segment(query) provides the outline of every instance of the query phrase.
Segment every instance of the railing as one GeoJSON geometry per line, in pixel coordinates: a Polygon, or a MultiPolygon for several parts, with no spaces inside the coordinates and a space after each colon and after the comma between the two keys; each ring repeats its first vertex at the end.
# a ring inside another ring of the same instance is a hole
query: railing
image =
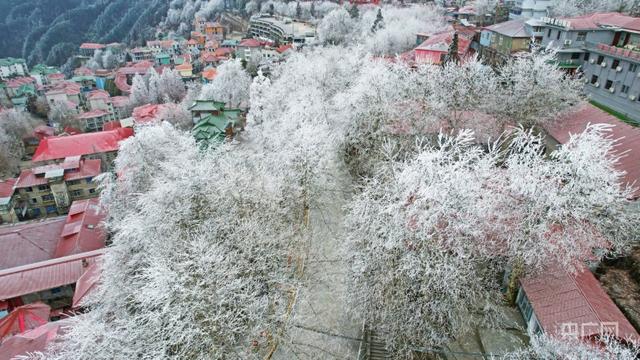
{"type": "Polygon", "coordinates": [[[585,44],[588,49],[597,51],[603,53],[619,57],[623,57],[635,60],[640,62],[640,49],[636,48],[637,49],[630,49],[622,48],[610,45],[602,44],[603,43],[598,44],[589,42],[585,44]]]}

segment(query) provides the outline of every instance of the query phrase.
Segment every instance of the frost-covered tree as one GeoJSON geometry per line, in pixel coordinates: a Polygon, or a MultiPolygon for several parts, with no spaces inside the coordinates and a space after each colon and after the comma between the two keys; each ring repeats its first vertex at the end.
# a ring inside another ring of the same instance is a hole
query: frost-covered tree
{"type": "Polygon", "coordinates": [[[495,144],[487,150],[475,145],[472,133],[464,131],[453,137],[441,136],[436,146],[423,145],[410,156],[397,157],[397,149],[387,148],[389,160],[386,170],[369,180],[350,206],[348,218],[349,251],[353,274],[354,302],[387,341],[391,349],[398,354],[406,354],[411,348],[436,345],[477,325],[494,319],[492,309],[499,297],[497,281],[502,269],[519,266],[521,272],[536,272],[554,262],[571,271],[584,260],[603,255],[592,250],[606,248],[605,253],[614,255],[626,251],[637,235],[634,225],[640,218],[638,211],[629,211],[631,189],[620,185],[624,174],[615,168],[616,157],[611,154],[616,141],[607,137],[610,129],[603,125],[594,125],[545,158],[543,138],[520,129],[507,141],[495,144]]]}
{"type": "Polygon", "coordinates": [[[254,79],[250,87],[250,98],[251,110],[247,118],[248,122],[258,124],[262,123],[264,120],[264,111],[267,104],[266,104],[271,85],[270,79],[263,75],[262,71],[258,71],[258,75],[254,79]]]}
{"type": "Polygon", "coordinates": [[[24,154],[24,147],[23,138],[32,134],[34,128],[39,122],[33,118],[28,113],[12,109],[0,111],[0,177],[4,178],[16,175],[19,169],[20,162],[24,154]]]}
{"type": "Polygon", "coordinates": [[[199,98],[203,100],[213,100],[225,102],[229,107],[235,107],[246,106],[249,98],[249,88],[251,83],[251,79],[248,73],[242,67],[240,60],[234,59],[225,62],[217,68],[217,74],[212,83],[204,86],[199,98]]]}
{"type": "Polygon", "coordinates": [[[258,153],[240,150],[238,154],[225,146],[202,153],[188,134],[177,131],[167,123],[138,129],[136,136],[122,142],[116,164],[116,172],[122,175],[105,188],[104,199],[112,218],[107,222],[114,235],[103,265],[102,285],[89,303],[90,313],[74,318],[61,346],[53,349],[52,359],[111,359],[116,358],[193,359],[262,358],[271,338],[276,336],[295,283],[292,276],[295,268],[287,261],[295,249],[303,214],[300,205],[301,190],[298,183],[258,153]]]}
{"type": "Polygon", "coordinates": [[[160,81],[161,83],[160,75],[152,68],[150,68],[146,76],[146,81],[148,93],[148,97],[149,103],[156,104],[162,102],[162,97],[160,87],[160,81]]]}
{"type": "Polygon", "coordinates": [[[161,95],[163,102],[167,103],[168,102],[178,103],[183,99],[186,93],[186,88],[183,80],[179,73],[175,70],[165,69],[162,74],[160,79],[159,88],[159,92],[161,95]]]}
{"type": "Polygon", "coordinates": [[[130,101],[134,106],[139,106],[151,103],[152,102],[150,98],[149,93],[148,86],[144,77],[140,74],[136,74],[133,79],[131,88],[130,101]]]}
{"type": "Polygon", "coordinates": [[[534,336],[531,340],[530,347],[510,353],[492,357],[492,360],[515,360],[548,359],[587,360],[595,359],[600,360],[635,360],[640,354],[640,348],[632,344],[625,345],[606,335],[601,336],[597,344],[591,344],[578,339],[568,338],[555,338],[544,336],[534,336]]]}
{"type": "Polygon", "coordinates": [[[550,9],[550,15],[557,17],[561,17],[578,16],[598,12],[626,12],[637,13],[640,3],[636,0],[553,0],[550,9]]]}
{"type": "Polygon", "coordinates": [[[536,51],[534,53],[521,56],[515,59],[511,59],[503,66],[499,68],[497,82],[501,85],[491,101],[492,112],[504,122],[516,120],[520,124],[529,127],[543,124],[555,118],[559,113],[581,101],[581,90],[583,85],[577,77],[569,76],[555,65],[555,53],[551,52],[547,53],[536,51]]]}
{"type": "Polygon", "coordinates": [[[318,26],[317,32],[319,40],[323,43],[335,45],[345,43],[349,38],[354,27],[354,22],[349,13],[343,8],[339,8],[332,11],[324,17],[318,26]]]}
{"type": "Polygon", "coordinates": [[[162,108],[160,112],[159,117],[162,121],[166,121],[170,123],[175,127],[180,130],[186,131],[191,129],[193,126],[193,122],[191,112],[181,104],[167,103],[162,108]]]}

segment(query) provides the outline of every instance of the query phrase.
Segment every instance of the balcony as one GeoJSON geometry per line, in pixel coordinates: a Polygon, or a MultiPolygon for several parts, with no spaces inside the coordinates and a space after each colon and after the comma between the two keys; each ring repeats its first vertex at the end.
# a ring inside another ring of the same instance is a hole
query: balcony
{"type": "Polygon", "coordinates": [[[614,46],[603,44],[587,43],[586,45],[588,49],[594,51],[608,55],[623,58],[634,60],[640,63],[640,49],[636,47],[637,48],[632,49],[622,48],[614,46]]]}

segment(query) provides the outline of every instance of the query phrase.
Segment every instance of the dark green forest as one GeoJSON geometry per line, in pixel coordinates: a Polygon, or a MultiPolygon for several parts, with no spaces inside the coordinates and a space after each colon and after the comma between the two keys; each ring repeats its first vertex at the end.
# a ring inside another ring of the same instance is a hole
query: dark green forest
{"type": "Polygon", "coordinates": [[[20,57],[26,59],[29,64],[45,63],[51,65],[61,65],[72,55],[77,53],[79,45],[84,42],[112,43],[119,42],[135,45],[143,43],[145,39],[153,38],[156,27],[166,16],[170,0],[0,0],[0,57],[20,57]]]}

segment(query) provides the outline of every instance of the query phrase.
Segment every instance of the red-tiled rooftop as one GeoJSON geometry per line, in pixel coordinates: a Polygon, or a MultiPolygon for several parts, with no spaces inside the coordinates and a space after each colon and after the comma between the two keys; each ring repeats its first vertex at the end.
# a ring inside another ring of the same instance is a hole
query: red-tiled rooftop
{"type": "Polygon", "coordinates": [[[631,342],[637,342],[640,338],[638,333],[628,320],[609,297],[593,274],[586,268],[574,275],[567,272],[557,267],[552,267],[537,276],[521,279],[521,284],[530,302],[537,319],[544,332],[551,336],[562,335],[566,324],[576,324],[582,338],[589,338],[599,335],[601,329],[600,325],[617,324],[617,337],[631,342]]]}
{"type": "MultiPolygon", "coordinates": [[[[632,185],[636,188],[640,186],[640,148],[640,129],[627,124],[615,117],[588,103],[584,103],[577,106],[572,110],[563,115],[556,121],[545,127],[550,136],[561,144],[568,142],[572,134],[574,135],[582,133],[589,124],[607,124],[614,125],[611,131],[611,137],[619,140],[615,147],[615,155],[624,154],[617,164],[618,169],[626,172],[624,179],[625,183],[632,185]]],[[[636,198],[640,196],[640,188],[634,194],[636,198]]]]}
{"type": "Polygon", "coordinates": [[[65,217],[58,217],[34,222],[13,224],[0,227],[0,249],[2,249],[2,256],[0,256],[0,270],[12,268],[47,260],[53,258],[60,235],[65,224],[65,217]]]}
{"type": "Polygon", "coordinates": [[[27,265],[14,267],[9,269],[0,270],[0,299],[9,299],[24,295],[33,293],[75,283],[84,273],[90,265],[94,263],[104,253],[105,249],[101,249],[92,251],[39,262],[27,265]]]}
{"type": "Polygon", "coordinates": [[[107,91],[99,89],[91,91],[87,95],[87,99],[91,100],[92,99],[109,99],[110,97],[109,93],[107,91]]]}
{"type": "Polygon", "coordinates": [[[608,13],[596,13],[575,17],[566,17],[561,19],[569,23],[569,28],[575,30],[592,30],[601,29],[605,27],[616,27],[636,31],[640,31],[640,18],[630,16],[615,12],[610,12],[608,13]]]}
{"type": "Polygon", "coordinates": [[[116,97],[112,97],[111,99],[113,106],[117,108],[127,106],[129,103],[130,102],[128,97],[124,96],[114,96],[116,97]]]}
{"type": "Polygon", "coordinates": [[[214,68],[206,68],[202,73],[202,77],[208,80],[208,81],[212,81],[216,77],[217,73],[217,70],[214,68]]]}
{"type": "Polygon", "coordinates": [[[36,84],[36,79],[32,77],[15,77],[17,78],[8,79],[6,82],[6,86],[10,88],[18,88],[24,85],[32,84],[36,84]]]}
{"type": "Polygon", "coordinates": [[[105,217],[105,213],[99,204],[99,198],[92,199],[76,201],[71,206],[63,228],[61,233],[61,237],[54,254],[55,257],[61,257],[104,248],[106,235],[102,223],[105,217]]]}
{"type": "Polygon", "coordinates": [[[132,116],[134,120],[137,124],[143,124],[151,122],[158,119],[158,117],[162,110],[165,106],[165,104],[150,104],[137,107],[133,110],[132,116]]]}
{"type": "Polygon", "coordinates": [[[260,47],[264,44],[258,40],[254,39],[245,39],[241,41],[238,46],[241,47],[260,47]]]}
{"type": "Polygon", "coordinates": [[[78,119],[89,119],[101,117],[111,114],[108,111],[100,109],[96,109],[94,110],[82,113],[77,116],[78,119]]]}
{"type": "Polygon", "coordinates": [[[45,138],[41,141],[32,158],[33,162],[45,161],[65,158],[73,156],[79,156],[106,152],[117,151],[119,146],[119,142],[133,135],[133,129],[129,128],[122,128],[114,130],[80,134],[69,136],[62,136],[45,138]]]}
{"type": "Polygon", "coordinates": [[[17,180],[17,178],[12,178],[4,180],[0,180],[0,199],[3,198],[7,198],[12,196],[14,191],[14,186],[17,180]]]}
{"type": "MultiPolygon", "coordinates": [[[[87,178],[90,177],[95,177],[101,173],[101,159],[85,159],[80,161],[79,166],[75,168],[65,168],[59,165],[53,165],[46,171],[59,170],[64,170],[64,180],[69,181],[87,178]]],[[[16,189],[31,187],[36,186],[48,184],[48,180],[45,177],[47,173],[42,173],[38,174],[34,173],[34,169],[26,169],[21,172],[15,185],[16,189]]]]}
{"type": "Polygon", "coordinates": [[[92,49],[90,50],[104,49],[106,46],[102,44],[96,43],[84,43],[79,47],[82,49],[92,49]]]}

